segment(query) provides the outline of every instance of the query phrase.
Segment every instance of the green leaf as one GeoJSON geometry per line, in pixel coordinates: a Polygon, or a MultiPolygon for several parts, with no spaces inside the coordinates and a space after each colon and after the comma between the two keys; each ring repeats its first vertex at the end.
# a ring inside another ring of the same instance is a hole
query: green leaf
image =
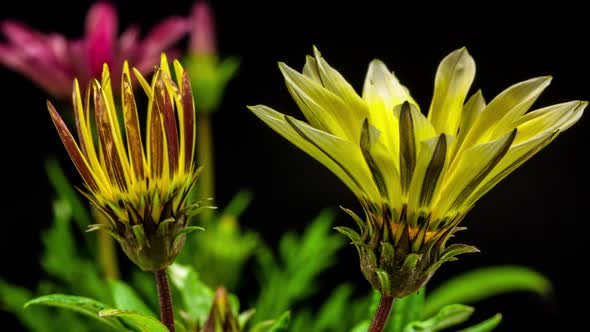
{"type": "Polygon", "coordinates": [[[260,267],[258,275],[260,282],[264,286],[260,293],[255,307],[257,311],[254,320],[258,322],[274,317],[287,310],[295,303],[303,300],[315,292],[318,286],[317,279],[320,274],[329,267],[334,264],[337,251],[345,245],[344,238],[332,231],[331,227],[334,217],[333,211],[323,210],[309,225],[301,236],[291,233],[284,234],[279,243],[279,258],[275,257],[269,247],[262,247],[258,250],[256,258],[260,267]]]}
{"type": "Polygon", "coordinates": [[[423,321],[415,321],[410,323],[404,327],[403,332],[435,332],[461,323],[465,321],[470,317],[474,310],[472,307],[459,304],[454,304],[443,307],[435,316],[423,321]]]}
{"type": "Polygon", "coordinates": [[[60,294],[50,294],[52,295],[41,296],[26,303],[24,308],[26,308],[32,305],[42,305],[58,307],[68,309],[82,314],[95,319],[113,328],[118,331],[128,331],[121,322],[120,320],[115,317],[102,317],[98,315],[100,311],[108,307],[107,305],[89,298],[60,294]]]}
{"type": "Polygon", "coordinates": [[[393,304],[392,314],[391,314],[388,325],[390,328],[386,329],[386,331],[397,332],[402,332],[408,323],[420,319],[424,304],[424,297],[425,291],[424,288],[415,293],[400,299],[396,299],[393,304]]]}
{"type": "Polygon", "coordinates": [[[109,295],[105,285],[98,271],[95,262],[81,255],[74,236],[72,226],[72,215],[73,211],[70,202],[61,199],[54,202],[53,206],[54,214],[54,220],[50,228],[43,235],[44,249],[41,260],[42,267],[50,274],[71,287],[68,291],[83,296],[95,298],[105,301],[109,301],[109,295]]]}
{"type": "Polygon", "coordinates": [[[367,320],[368,321],[364,321],[356,325],[351,331],[352,332],[366,332],[370,326],[370,324],[371,322],[367,320]]]}
{"type": "Polygon", "coordinates": [[[424,310],[424,315],[429,316],[444,306],[453,303],[472,303],[493,296],[504,293],[518,291],[526,291],[535,292],[542,295],[548,295],[551,291],[551,284],[549,280],[539,273],[527,268],[518,266],[497,266],[495,267],[486,267],[467,272],[451,279],[447,281],[429,293],[424,310]]]}
{"type": "Polygon", "coordinates": [[[158,320],[152,317],[136,312],[127,310],[109,309],[105,309],[99,312],[100,317],[106,318],[110,318],[119,317],[127,321],[131,322],[139,328],[140,332],[169,332],[168,328],[164,325],[158,320]]]}
{"type": "Polygon", "coordinates": [[[32,293],[27,289],[12,285],[0,279],[0,309],[12,312],[16,317],[29,331],[36,332],[50,332],[52,331],[51,327],[52,317],[46,309],[41,307],[33,308],[26,310],[23,307],[29,299],[33,297],[32,293]]]}
{"type": "Polygon", "coordinates": [[[239,314],[237,318],[240,330],[244,330],[244,329],[246,325],[250,320],[255,313],[255,309],[251,308],[253,309],[249,309],[239,314]]]}
{"type": "Polygon", "coordinates": [[[264,321],[257,324],[249,331],[251,332],[281,332],[286,331],[289,325],[290,317],[290,312],[286,310],[278,319],[264,321]]]}
{"type": "Polygon", "coordinates": [[[81,231],[85,231],[89,225],[93,224],[93,219],[87,210],[86,206],[80,198],[80,195],[73,189],[74,187],[68,180],[56,159],[50,159],[45,162],[45,168],[50,182],[60,198],[61,199],[68,202],[71,207],[73,217],[81,231]]]}
{"type": "Polygon", "coordinates": [[[482,322],[470,327],[463,329],[457,332],[487,332],[491,331],[498,326],[502,319],[502,315],[498,313],[492,317],[482,322]]]}
{"type": "Polygon", "coordinates": [[[124,282],[119,280],[110,280],[109,285],[111,292],[115,305],[118,309],[129,310],[145,314],[153,317],[157,317],[149,308],[132,288],[124,282]]]}
{"type": "Polygon", "coordinates": [[[238,219],[243,212],[250,204],[252,200],[253,196],[252,191],[242,190],[237,193],[223,210],[221,214],[223,215],[227,215],[231,216],[238,219]]]}
{"type": "Polygon", "coordinates": [[[214,291],[208,287],[201,281],[199,279],[198,275],[192,267],[175,263],[170,266],[168,270],[172,284],[177,288],[181,295],[184,310],[188,313],[190,318],[197,322],[200,327],[207,319],[214,297],[214,291]]]}

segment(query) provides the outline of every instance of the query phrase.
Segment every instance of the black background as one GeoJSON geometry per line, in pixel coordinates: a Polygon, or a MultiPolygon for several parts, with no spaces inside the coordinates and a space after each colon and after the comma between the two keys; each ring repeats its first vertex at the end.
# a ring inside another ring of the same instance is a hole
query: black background
{"type": "MultiPolygon", "coordinates": [[[[217,201],[222,207],[240,187],[254,190],[254,201],[242,219],[243,226],[259,230],[271,244],[287,229],[301,230],[323,207],[356,206],[354,196],[329,171],[273,132],[246,110],[245,106],[260,103],[301,118],[284,85],[276,63],[282,61],[299,70],[315,44],[330,64],[337,69],[360,91],[369,60],[382,59],[410,89],[415,99],[426,109],[431,97],[435,71],[439,61],[452,50],[465,45],[476,61],[477,72],[472,92],[480,87],[488,101],[511,84],[540,75],[554,75],[554,81],[535,105],[542,106],[575,99],[589,100],[590,55],[585,51],[590,35],[585,12],[562,1],[520,9],[511,4],[473,2],[467,5],[448,1],[444,5],[359,2],[325,4],[313,2],[289,1],[268,4],[251,2],[212,2],[217,18],[219,52],[222,56],[238,55],[242,63],[238,76],[229,85],[221,109],[214,117],[217,201]]],[[[432,279],[432,286],[455,274],[472,268],[497,264],[519,264],[539,270],[554,282],[553,298],[545,299],[527,293],[503,295],[478,303],[475,319],[488,317],[499,311],[505,315],[499,331],[559,331],[584,330],[586,299],[589,295],[586,275],[588,223],[586,211],[588,174],[588,121],[586,116],[533,159],[517,170],[482,199],[466,219],[469,230],[459,235],[460,242],[476,245],[483,252],[463,257],[458,262],[445,265],[432,279]]],[[[0,67],[2,127],[0,131],[3,177],[3,217],[0,234],[1,277],[32,288],[42,276],[39,264],[40,232],[49,225],[52,192],[44,174],[43,161],[51,155],[66,160],[64,150],[45,109],[46,94],[12,71],[0,67]]],[[[56,0],[43,2],[16,1],[3,6],[0,16],[20,20],[42,31],[57,31],[74,38],[82,34],[85,13],[91,2],[56,0]]],[[[190,13],[191,1],[169,0],[158,4],[145,1],[119,1],[117,5],[123,28],[133,21],[145,29],[165,15],[190,13]]],[[[344,250],[338,264],[320,282],[327,291],[335,283],[353,281],[361,291],[368,287],[359,272],[355,250],[351,247],[344,250]]],[[[2,312],[2,331],[18,331],[13,318],[2,312]]],[[[350,219],[338,211],[337,224],[350,226],[350,219]]],[[[79,176],[72,172],[72,180],[80,182],[79,176]]]]}

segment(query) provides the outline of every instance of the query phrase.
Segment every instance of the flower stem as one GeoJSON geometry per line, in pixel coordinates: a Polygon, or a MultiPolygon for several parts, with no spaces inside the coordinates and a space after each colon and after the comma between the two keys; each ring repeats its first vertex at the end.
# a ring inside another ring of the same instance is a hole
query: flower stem
{"type": "Polygon", "coordinates": [[[392,307],[393,307],[394,297],[390,296],[382,296],[380,300],[374,317],[369,328],[368,332],[382,332],[386,326],[392,307]]]}
{"type": "Polygon", "coordinates": [[[175,332],[174,323],[174,318],[172,298],[171,296],[166,269],[153,272],[155,273],[156,284],[160,307],[160,314],[161,322],[167,327],[170,332],[175,332]]]}
{"type": "MultiPolygon", "coordinates": [[[[198,199],[214,197],[214,173],[213,138],[211,124],[211,113],[203,111],[196,113],[197,135],[197,161],[199,165],[204,165],[203,170],[196,184],[198,199]]],[[[198,216],[201,220],[206,221],[211,218],[212,210],[205,209],[198,216]]]]}
{"type": "MultiPolygon", "coordinates": [[[[118,262],[114,240],[106,231],[98,231],[98,259],[104,276],[110,280],[118,280],[120,277],[118,262]]],[[[100,224],[108,224],[106,217],[100,212],[94,208],[92,208],[91,213],[95,220],[100,224]]]]}

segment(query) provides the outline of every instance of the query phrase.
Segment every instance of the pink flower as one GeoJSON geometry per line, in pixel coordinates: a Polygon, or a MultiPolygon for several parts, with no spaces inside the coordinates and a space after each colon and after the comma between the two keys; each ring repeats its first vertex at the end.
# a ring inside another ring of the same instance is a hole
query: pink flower
{"type": "Polygon", "coordinates": [[[193,7],[191,17],[191,26],[190,49],[191,53],[197,55],[214,55],[216,52],[216,42],[214,17],[210,5],[205,1],[197,1],[193,7]]]}
{"type": "Polygon", "coordinates": [[[118,18],[116,8],[109,3],[99,2],[91,7],[86,15],[85,32],[83,39],[69,40],[57,33],[43,34],[19,22],[8,20],[0,23],[0,29],[5,36],[6,42],[0,42],[0,63],[26,76],[56,98],[64,100],[71,98],[73,80],[77,77],[84,90],[91,78],[100,78],[103,64],[107,64],[111,68],[113,89],[120,89],[120,76],[124,60],[128,60],[130,65],[137,68],[144,75],[152,71],[154,65],[158,64],[162,51],[173,57],[175,52],[169,49],[189,31],[189,24],[185,18],[177,17],[167,18],[151,29],[142,40],[139,35],[139,27],[131,26],[118,37],[118,18]]]}

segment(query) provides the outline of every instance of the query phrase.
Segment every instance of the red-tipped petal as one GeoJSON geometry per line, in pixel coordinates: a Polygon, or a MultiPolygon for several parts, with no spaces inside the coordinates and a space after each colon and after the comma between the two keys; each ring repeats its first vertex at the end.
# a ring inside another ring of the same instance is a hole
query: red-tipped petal
{"type": "Polygon", "coordinates": [[[86,161],[67,126],[52,104],[48,100],[47,105],[53,122],[70,157],[76,168],[89,188],[94,191],[98,190],[98,188],[93,175],[86,161]]]}
{"type": "Polygon", "coordinates": [[[97,128],[103,157],[105,161],[107,172],[112,182],[117,184],[122,189],[126,189],[126,180],[121,159],[118,153],[113,131],[113,127],[107,107],[107,102],[100,87],[96,81],[93,85],[93,89],[95,113],[97,128]]]}
{"type": "Polygon", "coordinates": [[[185,170],[190,170],[191,168],[194,152],[194,147],[196,138],[195,123],[195,107],[189,78],[187,72],[183,71],[182,83],[181,96],[184,114],[184,122],[182,125],[184,129],[185,147],[185,170]]]}
{"type": "Polygon", "coordinates": [[[143,159],[143,147],[141,139],[141,134],[138,117],[137,108],[133,92],[132,84],[128,75],[125,73],[122,80],[122,95],[124,114],[128,150],[130,159],[135,175],[138,180],[143,180],[144,176],[143,159]]]}
{"type": "Polygon", "coordinates": [[[167,141],[169,158],[170,170],[171,175],[175,172],[178,167],[178,157],[179,153],[178,142],[178,134],[176,121],[172,101],[162,77],[165,73],[161,73],[155,87],[154,96],[158,107],[163,116],[163,123],[167,141]]]}

